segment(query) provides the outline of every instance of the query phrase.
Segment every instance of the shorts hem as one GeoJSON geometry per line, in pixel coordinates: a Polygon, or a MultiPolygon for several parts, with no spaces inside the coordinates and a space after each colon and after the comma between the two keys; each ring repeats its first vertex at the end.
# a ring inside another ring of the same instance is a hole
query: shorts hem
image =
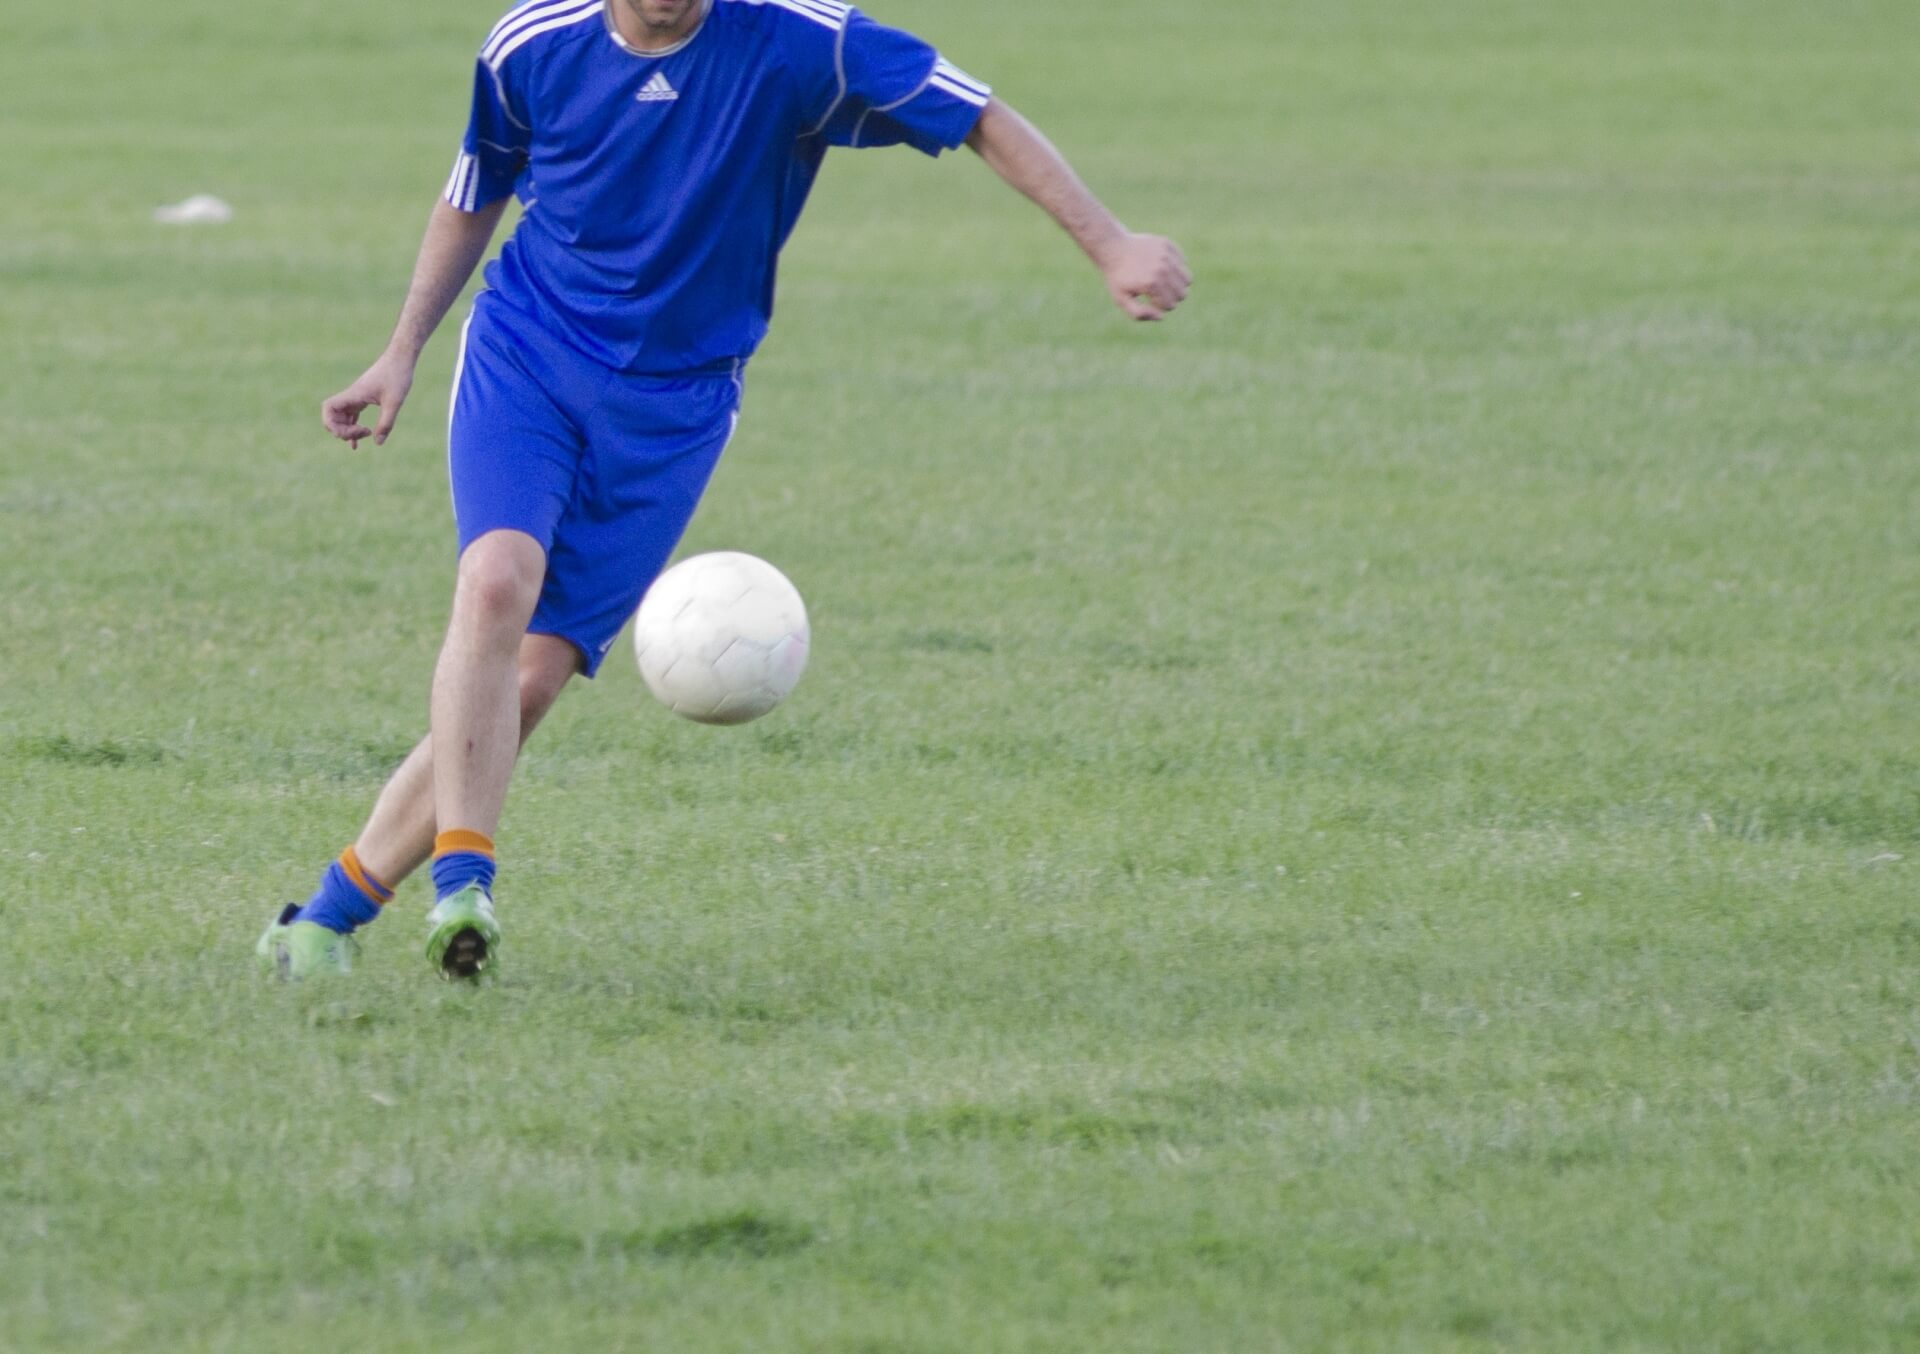
{"type": "Polygon", "coordinates": [[[540,548],[544,554],[551,554],[553,530],[547,530],[544,539],[541,532],[530,528],[527,524],[508,521],[487,522],[477,525],[470,531],[463,528],[456,515],[455,528],[456,554],[461,557],[473,543],[485,536],[499,531],[511,531],[532,539],[540,548]]]}
{"type": "Polygon", "coordinates": [[[574,648],[581,658],[580,676],[592,681],[613,647],[610,643],[605,650],[595,651],[591,646],[574,635],[558,629],[532,625],[526,630],[528,635],[538,635],[562,640],[574,648]]]}

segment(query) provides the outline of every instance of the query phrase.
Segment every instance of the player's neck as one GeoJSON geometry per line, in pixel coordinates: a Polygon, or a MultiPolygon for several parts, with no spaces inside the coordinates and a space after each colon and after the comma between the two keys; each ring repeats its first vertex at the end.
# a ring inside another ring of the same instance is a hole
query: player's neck
{"type": "Polygon", "coordinates": [[[687,39],[705,21],[713,0],[607,0],[607,14],[621,40],[631,50],[641,53],[662,51],[676,47],[687,39]]]}

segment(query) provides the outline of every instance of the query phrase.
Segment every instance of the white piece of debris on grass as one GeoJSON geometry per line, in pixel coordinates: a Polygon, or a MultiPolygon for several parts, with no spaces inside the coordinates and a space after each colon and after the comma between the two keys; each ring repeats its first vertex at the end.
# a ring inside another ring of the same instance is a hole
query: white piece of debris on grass
{"type": "Polygon", "coordinates": [[[156,209],[153,215],[154,222],[165,225],[195,225],[224,224],[233,220],[234,212],[230,204],[215,195],[199,194],[180,202],[156,209]]]}

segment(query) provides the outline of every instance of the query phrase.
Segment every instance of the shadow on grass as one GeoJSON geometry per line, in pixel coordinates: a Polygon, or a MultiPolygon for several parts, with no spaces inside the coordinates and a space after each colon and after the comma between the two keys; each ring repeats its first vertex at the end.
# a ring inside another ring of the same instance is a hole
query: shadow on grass
{"type": "Polygon", "coordinates": [[[522,1229],[481,1244],[461,1243],[445,1249],[443,1259],[456,1266],[487,1258],[517,1261],[573,1263],[580,1260],[633,1259],[676,1262],[702,1260],[740,1261],[777,1259],[803,1251],[819,1240],[814,1230],[791,1220],[748,1208],[666,1228],[595,1232],[548,1227],[522,1229]]]}
{"type": "Polygon", "coordinates": [[[90,742],[79,741],[65,735],[29,737],[15,740],[14,753],[26,759],[70,766],[101,768],[151,767],[159,765],[168,759],[169,754],[157,746],[146,742],[106,739],[90,742]]]}

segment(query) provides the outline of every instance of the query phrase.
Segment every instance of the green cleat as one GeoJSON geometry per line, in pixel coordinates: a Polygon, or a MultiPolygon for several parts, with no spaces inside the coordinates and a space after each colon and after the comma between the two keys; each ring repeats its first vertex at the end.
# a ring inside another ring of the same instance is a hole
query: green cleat
{"type": "Polygon", "coordinates": [[[479,886],[470,886],[440,900],[428,916],[430,931],[426,948],[427,958],[444,979],[477,979],[490,968],[502,939],[490,897],[479,886]]]}
{"type": "Polygon", "coordinates": [[[300,981],[313,977],[350,975],[359,946],[355,939],[310,922],[293,921],[300,908],[299,904],[290,904],[266,930],[256,945],[256,954],[262,966],[270,975],[285,981],[300,981]]]}

